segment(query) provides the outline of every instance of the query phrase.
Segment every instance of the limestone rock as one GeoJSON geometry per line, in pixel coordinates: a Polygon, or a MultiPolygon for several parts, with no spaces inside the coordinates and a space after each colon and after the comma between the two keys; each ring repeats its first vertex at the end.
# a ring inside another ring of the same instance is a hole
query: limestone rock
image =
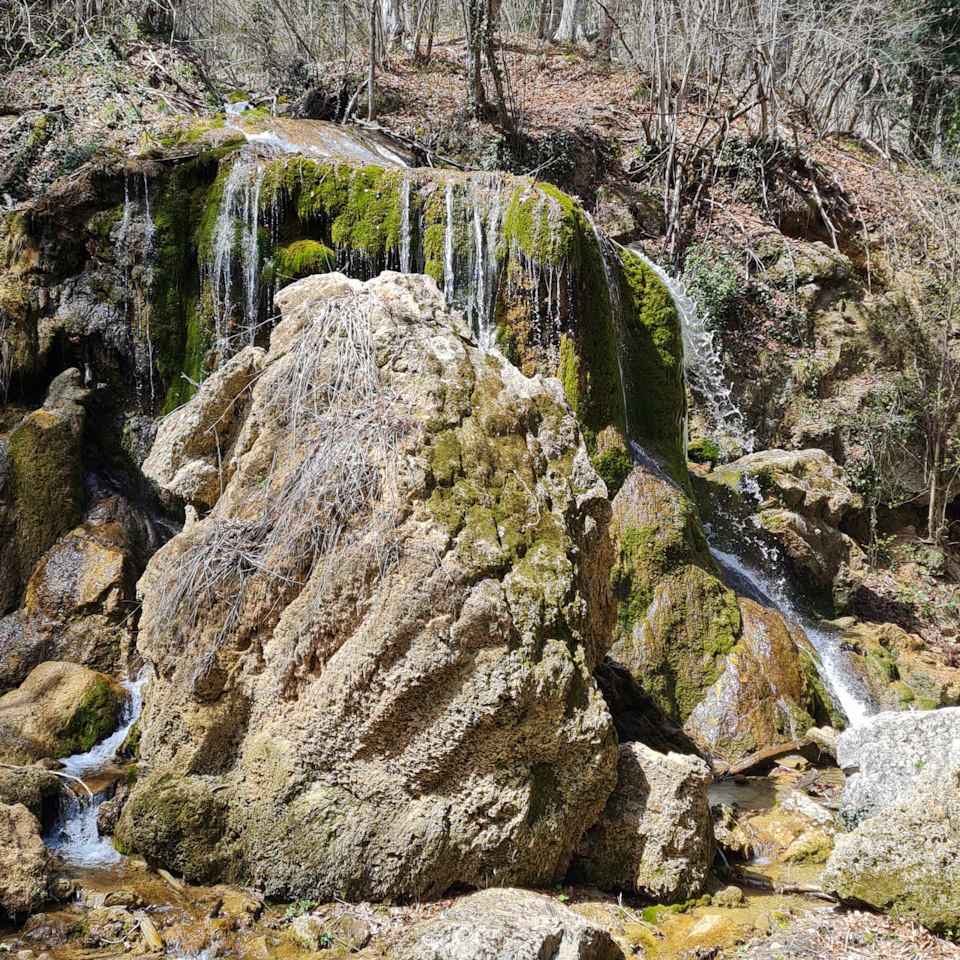
{"type": "Polygon", "coordinates": [[[53,774],[37,765],[12,768],[0,768],[0,804],[10,805],[23,804],[43,826],[51,826],[57,814],[61,780],[53,774]]]}
{"type": "MultiPolygon", "coordinates": [[[[955,932],[960,924],[960,767],[941,769],[938,776],[919,778],[909,796],[895,801],[849,834],[839,836],[821,879],[824,889],[834,893],[845,903],[867,906],[900,917],[914,917],[927,928],[938,933],[955,932]]],[[[900,782],[898,771],[894,771],[893,782],[900,782]]]]}
{"type": "Polygon", "coordinates": [[[708,765],[700,758],[672,753],[663,755],[637,742],[620,746],[617,787],[598,823],[585,834],[571,872],[579,880],[606,889],[628,890],[662,902],[678,902],[697,896],[709,872],[715,851],[707,788],[712,779],[708,765]]]}
{"type": "Polygon", "coordinates": [[[264,367],[265,351],[249,349],[240,352],[208,377],[193,401],[177,408],[165,421],[143,466],[143,473],[170,493],[194,505],[210,507],[217,501],[232,472],[232,455],[248,394],[248,388],[264,367]],[[229,464],[225,472],[220,470],[223,463],[229,464]]]}
{"type": "Polygon", "coordinates": [[[4,837],[0,849],[0,911],[13,915],[30,912],[39,906],[46,895],[49,871],[49,855],[40,836],[40,823],[23,804],[6,805],[0,802],[0,837],[4,837]]]}
{"type": "Polygon", "coordinates": [[[46,660],[67,660],[107,671],[114,669],[127,639],[127,619],[135,599],[134,562],[129,542],[137,535],[109,519],[95,519],[99,511],[93,511],[93,518],[60,537],[41,559],[28,582],[23,607],[16,612],[0,619],[0,688],[20,684],[32,668],[46,660]]]}
{"type": "Polygon", "coordinates": [[[723,674],[694,709],[684,728],[701,749],[710,755],[730,762],[773,744],[793,741],[815,722],[816,695],[803,670],[797,640],[803,640],[800,632],[779,613],[746,599],[741,599],[742,631],[735,647],[727,657],[723,674]]]}
{"type": "Polygon", "coordinates": [[[64,662],[48,662],[35,668],[20,687],[0,698],[0,752],[12,757],[28,757],[34,759],[63,756],[88,750],[115,729],[126,694],[116,681],[107,676],[78,665],[64,662]]]}
{"type": "Polygon", "coordinates": [[[173,485],[204,472],[213,442],[192,433],[209,426],[206,410],[236,410],[231,443],[222,449],[226,483],[214,507],[156,553],[138,587],[144,600],[138,645],[157,669],[142,723],[141,757],[152,773],[138,782],[117,826],[117,842],[194,880],[241,876],[261,881],[270,896],[372,898],[436,894],[456,883],[556,883],[562,878],[582,832],[598,817],[615,784],[617,753],[611,718],[590,673],[609,642],[615,612],[610,590],[609,504],[558,380],[525,377],[498,353],[481,352],[430,279],[386,273],[364,284],[333,273],[292,283],[278,297],[283,314],[265,358],[249,347],[236,366],[263,371],[248,389],[247,373],[231,382],[249,398],[231,407],[223,379],[208,378],[181,414],[161,423],[157,447],[187,452],[160,479],[173,485]],[[214,557],[213,580],[197,584],[196,563],[214,557]],[[190,826],[198,802],[209,814],[206,833],[190,826]]]}
{"type": "Polygon", "coordinates": [[[733,649],[741,625],[735,597],[718,578],[697,513],[696,506],[674,482],[640,464],[634,468],[614,500],[611,534],[617,543],[617,560],[611,582],[621,610],[611,656],[628,668],[673,720],[682,724],[723,670],[725,655],[733,649]]]}
{"type": "Polygon", "coordinates": [[[948,708],[929,712],[884,713],[875,715],[841,734],[837,746],[837,760],[846,777],[841,803],[841,816],[849,823],[856,824],[884,812],[894,804],[911,796],[918,782],[937,778],[960,763],[960,708],[948,708]]]}
{"type": "Polygon", "coordinates": [[[867,572],[865,558],[858,544],[838,527],[849,512],[861,509],[860,499],[848,488],[842,469],[823,450],[807,449],[798,451],[766,450],[750,454],[698,478],[700,500],[710,521],[725,539],[753,545],[759,567],[767,563],[764,553],[775,547],[786,557],[795,588],[829,614],[844,612],[867,572]],[[754,526],[749,538],[743,537],[744,523],[754,526]]]}
{"type": "Polygon", "coordinates": [[[407,933],[390,955],[391,960],[567,960],[623,960],[624,954],[607,931],[596,928],[563,905],[540,895],[525,890],[493,888],[461,898],[438,919],[418,924],[407,933]]]}

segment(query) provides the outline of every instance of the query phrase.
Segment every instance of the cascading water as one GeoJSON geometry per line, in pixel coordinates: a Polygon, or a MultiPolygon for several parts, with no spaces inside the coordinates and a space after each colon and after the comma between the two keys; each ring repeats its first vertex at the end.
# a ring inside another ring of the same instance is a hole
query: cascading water
{"type": "MultiPolygon", "coordinates": [[[[783,570],[782,559],[751,533],[748,526],[732,524],[733,528],[740,530],[740,542],[718,545],[707,529],[711,551],[721,568],[729,585],[737,592],[766,606],[779,609],[788,619],[801,625],[817,654],[821,676],[835,702],[852,726],[860,722],[868,715],[864,699],[856,692],[857,681],[846,665],[837,636],[801,614],[788,596],[785,576],[759,572],[742,558],[751,551],[766,558],[769,571],[783,570]]],[[[681,324],[684,355],[684,368],[688,383],[703,398],[710,423],[726,454],[742,454],[752,450],[752,437],[745,427],[744,416],[732,396],[731,388],[724,379],[722,357],[709,325],[709,315],[699,308],[680,281],[670,277],[641,253],[633,251],[654,270],[666,286],[674,301],[681,324]]],[[[634,445],[635,456],[639,453],[648,465],[652,462],[634,445]]],[[[752,492],[759,497],[758,488],[752,492]]]]}
{"type": "MultiPolygon", "coordinates": [[[[106,789],[91,796],[81,787],[75,790],[67,791],[61,800],[61,811],[58,820],[46,842],[49,849],[54,852],[67,864],[85,867],[110,865],[122,859],[110,840],[99,835],[97,822],[102,804],[108,797],[109,789],[116,781],[115,775],[106,789]]],[[[119,772],[114,764],[114,757],[125,741],[142,708],[142,691],[147,678],[146,669],[135,680],[122,682],[130,695],[117,730],[90,751],[62,759],[63,772],[84,782],[119,772]]]]}
{"type": "Polygon", "coordinates": [[[260,297],[260,254],[259,235],[260,195],[265,169],[263,162],[257,157],[241,155],[233,164],[225,183],[212,236],[210,255],[205,271],[205,280],[213,307],[215,347],[220,357],[227,357],[254,340],[256,334],[260,297]],[[241,298],[235,303],[234,261],[238,250],[241,267],[239,281],[241,298]]]}
{"type": "Polygon", "coordinates": [[[731,385],[725,380],[721,348],[710,328],[710,314],[698,305],[688,292],[682,280],[669,276],[664,269],[647,258],[640,249],[632,247],[632,251],[655,272],[668,289],[675,304],[680,322],[684,353],[684,372],[689,387],[702,404],[715,434],[715,439],[724,459],[732,459],[753,451],[753,438],[751,432],[747,430],[742,412],[733,398],[731,385]]]}

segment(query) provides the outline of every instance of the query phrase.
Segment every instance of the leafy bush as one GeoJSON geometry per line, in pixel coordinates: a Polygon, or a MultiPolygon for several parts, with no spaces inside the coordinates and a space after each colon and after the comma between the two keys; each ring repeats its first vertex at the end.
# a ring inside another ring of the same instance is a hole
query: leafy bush
{"type": "Polygon", "coordinates": [[[709,312],[713,326],[718,330],[736,323],[744,317],[748,308],[744,284],[741,278],[739,261],[726,250],[707,244],[696,244],[687,251],[683,273],[683,279],[687,289],[698,303],[709,312]]]}

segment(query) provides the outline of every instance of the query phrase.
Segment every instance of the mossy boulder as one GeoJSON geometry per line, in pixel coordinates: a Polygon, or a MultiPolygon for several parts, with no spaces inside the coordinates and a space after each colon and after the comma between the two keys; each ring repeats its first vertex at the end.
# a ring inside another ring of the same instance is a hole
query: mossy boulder
{"type": "Polygon", "coordinates": [[[29,578],[43,555],[62,533],[76,525],[80,519],[84,502],[81,450],[87,393],[82,387],[79,371],[70,368],[51,382],[43,407],[28,414],[8,436],[0,439],[0,493],[6,503],[4,523],[14,532],[0,548],[0,613],[16,605],[29,578]]]}
{"type": "Polygon", "coordinates": [[[670,717],[681,725],[724,669],[725,657],[735,646],[741,626],[735,595],[719,580],[694,503],[672,480],[639,464],[628,477],[614,501],[611,533],[617,544],[617,560],[610,580],[619,606],[612,657],[627,666],[670,717]]]}
{"type": "Polygon", "coordinates": [[[190,882],[203,883],[224,876],[224,864],[230,862],[224,839],[225,827],[224,809],[203,779],[160,774],[137,782],[137,787],[125,805],[114,835],[115,846],[122,852],[137,852],[143,854],[149,864],[174,870],[190,882]]]}
{"type": "Polygon", "coordinates": [[[9,758],[28,758],[36,760],[48,757],[61,757],[89,750],[116,728],[126,697],[124,690],[114,679],[78,665],[64,662],[47,662],[34,669],[20,687],[0,698],[0,751],[9,758]]]}

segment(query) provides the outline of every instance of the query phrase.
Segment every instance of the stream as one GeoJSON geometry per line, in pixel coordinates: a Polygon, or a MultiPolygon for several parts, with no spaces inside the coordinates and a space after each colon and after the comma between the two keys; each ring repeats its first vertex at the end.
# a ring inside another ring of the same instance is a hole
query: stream
{"type": "Polygon", "coordinates": [[[103,803],[112,797],[114,789],[124,772],[115,764],[115,757],[141,713],[144,687],[149,672],[145,669],[134,679],[121,682],[130,695],[116,731],[88,752],[76,754],[63,759],[63,772],[82,781],[93,792],[91,797],[79,783],[61,791],[60,816],[45,841],[47,846],[64,864],[77,867],[102,867],[120,862],[122,858],[114,847],[111,839],[99,835],[97,822],[103,803]]]}

